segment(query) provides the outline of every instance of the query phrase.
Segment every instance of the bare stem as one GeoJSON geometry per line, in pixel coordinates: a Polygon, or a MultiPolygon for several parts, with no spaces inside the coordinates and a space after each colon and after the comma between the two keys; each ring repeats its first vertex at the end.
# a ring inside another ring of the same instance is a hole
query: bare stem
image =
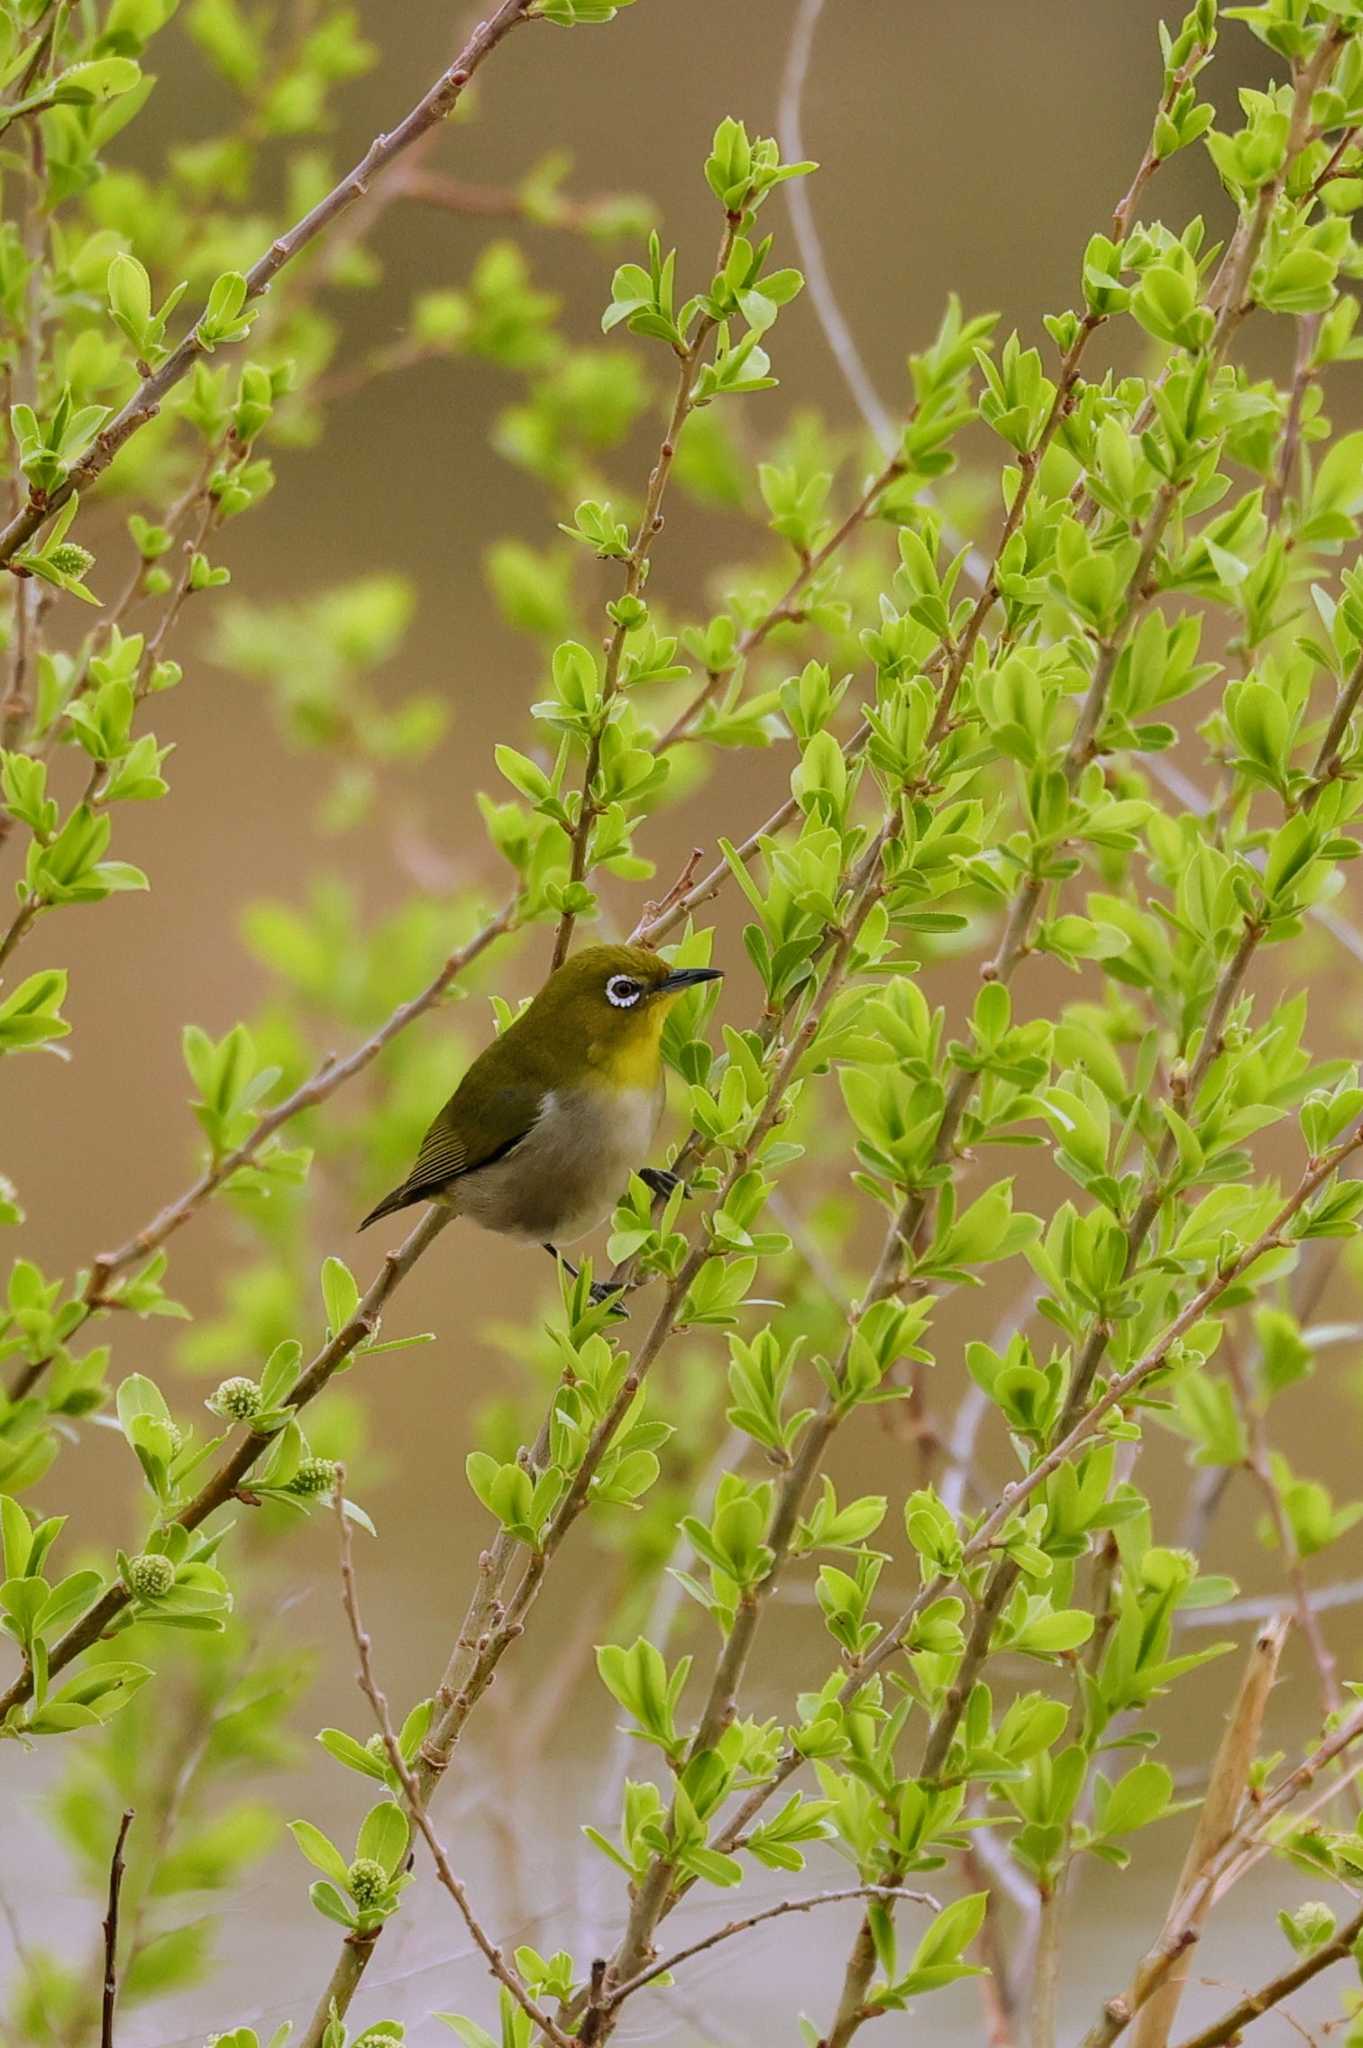
{"type": "Polygon", "coordinates": [[[123,1812],[116,1837],[110,1866],[106,1915],[103,1922],[103,1942],[104,1968],[101,2019],[100,2048],[113,2048],[115,2012],[118,1988],[117,1965],[120,1896],[125,1867],[124,1850],[126,1839],[134,1817],[134,1810],[128,1809],[123,1812]]]}
{"type": "MultiPolygon", "coordinates": [[[[1254,1643],[1213,1766],[1205,1797],[1199,1806],[1193,1836],[1182,1867],[1171,1915],[1177,1912],[1232,1833],[1242,1805],[1260,1741],[1265,1714],[1288,1633],[1288,1623],[1280,1618],[1265,1626],[1254,1643]]],[[[1140,2015],[1134,2048],[1165,2048],[1177,2011],[1186,1975],[1186,1948],[1174,1958],[1140,2015]]],[[[1198,1933],[1212,1901],[1209,1893],[1197,1918],[1189,1923],[1198,1933]]]]}
{"type": "MultiPolygon", "coordinates": [[[[694,406],[694,391],[703,354],[719,323],[711,314],[701,314],[685,346],[678,346],[679,368],[670,415],[649,479],[640,521],[625,561],[625,597],[638,597],[647,579],[651,549],[662,524],[661,509],[682,430],[694,406]]],[[[593,829],[600,810],[593,789],[600,766],[602,740],[620,678],[628,628],[616,622],[607,641],[597,721],[588,746],[576,822],[572,834],[569,867],[569,886],[582,883],[588,870],[593,829]]],[[[576,912],[566,908],[559,919],[551,962],[551,972],[561,966],[567,955],[576,921],[576,912]]],[[[735,225],[729,223],[719,253],[717,268],[722,273],[735,238],[735,225]]]]}
{"type": "Polygon", "coordinates": [[[609,1994],[609,2003],[615,2008],[644,1986],[724,1941],[767,1922],[795,1913],[802,1913],[824,1905],[863,1899],[904,1901],[928,1907],[934,1912],[941,1912],[940,1902],[931,1894],[894,1885],[858,1885],[785,1901],[742,1919],[732,1921],[668,1956],[657,1960],[632,1978],[616,1986],[609,1994]]]}
{"type": "Polygon", "coordinates": [[[1313,1604],[1301,1553],[1283,1495],[1275,1476],[1265,1414],[1233,1345],[1227,1349],[1227,1372],[1245,1433],[1248,1466],[1264,1497],[1283,1560],[1283,1567],[1292,1595],[1294,1613],[1316,1671],[1322,1714],[1336,1712],[1342,1703],[1336,1663],[1313,1604]]]}
{"type": "Polygon", "coordinates": [[[1209,1902],[1213,1902],[1257,1860],[1272,1822],[1363,1736],[1363,1709],[1358,1709],[1334,1728],[1307,1757],[1262,1797],[1217,1851],[1208,1858],[1196,1882],[1179,1896],[1158,1938],[1142,1958],[1126,1991],[1107,2001],[1079,2048],[1110,2048],[1195,1942],[1209,1902]]]}
{"type": "MultiPolygon", "coordinates": [[[[520,1975],[489,1936],[472,1909],[464,1883],[455,1874],[446,1851],[429,1818],[423,1793],[398,1743],[385,1698],[374,1676],[371,1642],[361,1616],[354,1566],[350,1523],[344,1511],[342,1477],[339,1473],[333,1501],[339,1536],[342,1602],[358,1658],[357,1681],[373,1712],[391,1766],[403,1787],[408,1810],[428,1846],[441,1884],[454,1903],[470,1935],[487,1962],[491,1974],[506,1989],[552,2048],[573,2048],[571,2043],[548,2012],[538,2005],[520,1975]]],[[[329,2000],[303,2037],[299,2048],[314,2048],[327,2027],[329,2000]]]]}
{"type": "Polygon", "coordinates": [[[1242,2031],[1331,1966],[1351,1956],[1363,1931],[1363,1907],[1341,1924],[1332,1938],[1265,1984],[1257,1991],[1247,1995],[1218,2019],[1180,2043],[1178,2048],[1224,2048],[1240,2039],[1242,2031]]]}

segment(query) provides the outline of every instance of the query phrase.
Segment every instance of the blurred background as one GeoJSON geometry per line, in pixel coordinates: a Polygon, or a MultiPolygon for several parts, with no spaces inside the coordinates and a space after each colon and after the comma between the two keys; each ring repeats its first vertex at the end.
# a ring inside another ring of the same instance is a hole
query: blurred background
{"type": "MultiPolygon", "coordinates": [[[[300,902],[317,872],[342,873],[374,915],[410,890],[415,849],[461,873],[484,857],[473,797],[490,785],[493,738],[518,739],[541,680],[533,652],[502,625],[482,575],[488,535],[548,541],[542,492],[489,447],[490,422],[514,392],[499,371],[461,359],[420,365],[338,405],[318,446],[276,454],[280,487],[216,552],[251,599],[304,594],[392,567],[414,579],[419,600],[402,656],[383,688],[434,691],[453,711],[450,735],[426,767],[394,779],[364,825],[333,843],[317,831],[326,773],[315,755],[280,750],[264,695],[213,665],[210,636],[192,615],[176,649],[189,681],[156,708],[158,737],[173,740],[172,801],[134,816],[118,850],[150,871],[154,894],[62,918],[73,964],[71,1064],[31,1059],[5,1103],[4,1164],[24,1188],[32,1254],[57,1273],[124,1236],[186,1182],[196,1153],[178,1046],[185,1020],[219,1033],[261,1001],[266,977],[239,941],[242,911],[261,896],[300,902]]],[[[1159,76],[1159,0],[976,0],[967,8],[904,0],[827,0],[804,98],[804,145],[823,165],[809,190],[841,304],[887,408],[904,404],[906,352],[932,335],[949,290],[1045,347],[1040,316],[1072,303],[1082,245],[1124,192],[1146,143],[1159,76]]],[[[511,184],[550,146],[572,151],[572,192],[645,192],[695,271],[709,261],[714,209],[700,170],[717,120],[729,112],[773,133],[794,0],[641,0],[604,33],[519,33],[483,72],[476,117],[442,135],[430,165],[484,184],[511,184]]],[[[379,1668],[394,1701],[428,1691],[463,1612],[484,1521],[462,1478],[469,1408],[502,1365],[479,1331],[553,1279],[532,1253],[454,1231],[404,1290],[394,1327],[436,1330],[438,1341],[357,1374],[382,1467],[363,1493],[382,1538],[359,1553],[379,1668]]],[[[554,1659],[591,1625],[591,1557],[566,1560],[532,1655],[504,1690],[547,1711],[537,1754],[516,1751],[516,1713],[492,1709],[460,1755],[438,1813],[457,1865],[506,1940],[599,1942],[619,1922],[621,1885],[575,1834],[581,1818],[611,1824],[600,1787],[610,1703],[554,1659]]],[[[123,2022],[119,2048],[171,2048],[215,2025],[307,2015],[335,1954],[335,1932],[308,1910],[302,1865],[286,1842],[221,1927],[222,1980],[123,2022]]],[[[635,2007],[623,2037],[726,2048],[792,2039],[796,2008],[825,2015],[853,1924],[850,1909],[758,1935],[743,1967],[709,1957],[678,1992],[635,2007]]],[[[357,2015],[404,2017],[418,2043],[451,2038],[425,2015],[439,2007],[488,2012],[487,1983],[451,1913],[423,1876],[365,1984],[357,2015]]],[[[494,225],[411,206],[391,210],[375,237],[383,281],[345,301],[346,361],[400,339],[412,291],[462,283],[494,225]]],[[[464,11],[435,0],[362,0],[381,64],[338,96],[337,159],[347,161],[415,99],[455,45],[464,11]]],[[[12,1935],[87,1947],[96,1916],[39,1825],[46,1758],[2,1758],[10,1898],[12,1935]]],[[[1132,1929],[1158,1917],[1183,1847],[1175,1822],[1122,1882],[1119,1923],[1113,1874],[1095,1866],[1074,1903],[1082,1924],[1062,2002],[1072,2030],[1134,1961],[1132,1929]]],[[[336,1599],[332,1532],[323,1519],[290,1534],[289,1584],[311,1589],[266,1627],[316,1646],[318,1678],[297,1719],[305,1736],[328,1721],[366,1732],[336,1599]]],[[[738,757],[654,843],[662,867],[721,830],[781,800],[789,767],[776,754],[738,757]]],[[[782,317],[773,414],[812,404],[848,428],[857,422],[806,294],[782,317]]],[[[569,332],[594,332],[615,256],[587,242],[515,225],[536,285],[562,295],[569,332]]],[[[157,45],[161,85],[134,137],[144,159],[213,125],[216,87],[182,37],[157,45]]],[[[1308,1465],[1355,1491],[1360,1437],[1356,1360],[1345,1350],[1314,1385],[1308,1465]]],[[[675,502],[653,587],[723,591],[725,521],[675,502]]],[[[221,1204],[172,1244],[170,1289],[197,1312],[212,1313],[238,1226],[221,1204]]],[[[90,1430],[66,1454],[93,1541],[127,1527],[129,1462],[90,1430]]],[[[1196,1964],[1224,1987],[1189,1995],[1187,2020],[1261,1974],[1252,1880],[1196,1964]]],[[[1223,232],[1227,211],[1203,152],[1191,148],[1165,171],[1150,206],[1175,223],[1202,208],[1223,232]]],[[[790,1600],[773,1620],[754,1670],[754,1712],[788,1691],[811,1617],[790,1600]]],[[[289,1781],[289,1809],[348,1830],[358,1813],[353,1785],[319,1754],[289,1781]]],[[[978,2004],[966,1985],[919,2018],[880,2021],[876,2041],[982,2039],[978,2004]]],[[[1250,1588],[1274,1582],[1248,1498],[1222,1521],[1216,1561],[1250,1588]]],[[[1319,946],[1313,1002],[1356,1052],[1357,968],[1319,946]]],[[[863,1432],[833,1460],[865,1486],[905,1487],[895,1440],[863,1432]]],[[[119,1334],[119,1366],[174,1375],[177,1330],[157,1323],[119,1334]]],[[[381,1245],[354,1242],[347,1205],[321,1187],[324,1240],[367,1276],[381,1245]]],[[[1003,1305],[973,1298],[944,1319],[943,1373],[1003,1305]]],[[[1179,1737],[1190,1771],[1207,1758],[1231,1677],[1200,1682],[1208,1719],[1179,1737]]],[[[1264,51],[1229,23],[1235,52],[1211,71],[1212,93],[1262,77],[1264,51]]],[[[1314,1714],[1312,1687],[1295,1650],[1274,1710],[1286,1730],[1314,1714]]],[[[489,981],[508,995],[535,985],[548,942],[541,930],[489,981]]],[[[714,1898],[683,1907],[673,1926],[698,1930],[726,1911],[714,1898]]],[[[1331,1624],[1349,1676],[1358,1623],[1348,1610],[1331,1624]]],[[[485,1034],[481,996],[456,1019],[466,1044],[485,1034]]],[[[616,467],[643,476],[652,420],[616,467]]],[[[626,929],[643,892],[615,884],[611,898],[626,929]]],[[[729,903],[719,954],[741,958],[729,903]]],[[[760,1874],[749,1885],[756,1903],[787,1888],[760,1874]]],[[[780,200],[767,221],[795,261],[780,200]]],[[[1278,2017],[1262,2027],[1265,2048],[1293,2037],[1278,2017]]],[[[721,1337],[690,1347],[723,1368],[721,1337]]],[[[742,1013],[741,974],[725,1001],[742,1013]]]]}

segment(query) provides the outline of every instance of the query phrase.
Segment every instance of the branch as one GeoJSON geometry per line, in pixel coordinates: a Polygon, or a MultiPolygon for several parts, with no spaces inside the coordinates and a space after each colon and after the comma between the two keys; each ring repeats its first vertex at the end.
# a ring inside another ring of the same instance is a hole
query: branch
{"type": "Polygon", "coordinates": [[[117,1995],[117,1961],[119,1902],[124,1870],[124,1845],[135,1814],[131,1808],[123,1812],[115,1841],[109,1876],[107,1912],[103,1923],[104,1941],[104,1970],[100,2048],[113,2048],[115,2010],[117,1995]]]}
{"type": "Polygon", "coordinates": [[[620,202],[612,195],[582,200],[554,192],[538,202],[518,188],[490,186],[458,180],[443,173],[407,168],[393,181],[391,196],[462,216],[509,219],[590,235],[609,225],[620,202]]]}
{"type": "MultiPolygon", "coordinates": [[[[885,455],[895,446],[896,431],[862,359],[831,282],[805,181],[796,179],[787,186],[786,197],[806,285],[827,342],[864,422],[885,455]]],[[[791,31],[781,82],[778,112],[778,134],[784,161],[797,163],[808,156],[802,132],[802,101],[813,49],[814,35],[825,0],[802,0],[791,31]]]]}
{"type": "Polygon", "coordinates": [[[1307,314],[1298,319],[1297,344],[1285,431],[1273,477],[1265,498],[1264,510],[1269,529],[1276,530],[1280,522],[1287,493],[1291,487],[1300,451],[1305,395],[1312,381],[1313,358],[1322,320],[1318,314],[1307,314]]]}
{"type": "MultiPolygon", "coordinates": [[[[347,1323],[333,1335],[311,1361],[291,1393],[287,1404],[297,1412],[314,1399],[357,1349],[376,1334],[386,1302],[437,1235],[452,1219],[452,1212],[441,1203],[431,1205],[397,1251],[386,1256],[378,1274],[347,1323]]],[[[248,1430],[196,1496],[172,1518],[173,1523],[192,1531],[235,1496],[273,1439],[248,1430]]],[[[132,1597],[121,1582],[114,1582],[51,1649],[48,1669],[55,1674],[98,1640],[129,1604],[132,1597]]],[[[0,1698],[0,1729],[11,1713],[33,1695],[33,1673],[26,1664],[0,1698]]]]}
{"type": "Polygon", "coordinates": [[[904,471],[903,461],[896,455],[868,482],[860,498],[829,538],[808,557],[776,603],[742,635],[735,649],[733,668],[728,671],[711,671],[704,686],[654,744],[654,753],[662,753],[694,735],[694,724],[719,687],[725,673],[732,673],[780,624],[800,620],[796,601],[821,569],[870,518],[887,489],[904,471]]]}
{"type": "MultiPolygon", "coordinates": [[[[940,1573],[923,1586],[873,1647],[864,1654],[837,1694],[839,1705],[850,1706],[872,1678],[906,1646],[918,1617],[934,1602],[960,1585],[969,1568],[990,1554],[1011,1518],[1056,1471],[1100,1432],[1104,1417],[1129,1399],[1164,1366],[1177,1343],[1260,1258],[1292,1241],[1286,1234],[1292,1219],[1346,1158],[1363,1148],[1362,1122],[1330,1154],[1312,1164],[1265,1231],[1211,1277],[1139,1360],[1113,1379],[1074,1425],[1024,1476],[1008,1485],[963,1547],[960,1568],[954,1573],[940,1573]]],[[[749,1793],[712,1846],[727,1853],[740,1845],[752,1820],[805,1761],[798,1751],[788,1746],[769,1779],[749,1793]]],[[[1342,1743],[1326,1745],[1327,1761],[1363,1731],[1363,1710],[1342,1743]]],[[[1306,1774],[1297,1789],[1312,1781],[1319,1767],[1319,1754],[1299,1769],[1306,1774]]]]}
{"type": "MultiPolygon", "coordinates": [[[[333,1502],[339,1535],[342,1601],[359,1661],[357,1681],[372,1709],[390,1763],[402,1784],[409,1811],[430,1850],[440,1881],[454,1903],[495,1979],[505,1987],[552,2048],[572,2048],[572,2043],[549,2014],[537,2004],[521,1978],[483,1928],[471,1908],[465,1887],[452,1870],[447,1854],[429,1819],[423,1794],[399,1746],[383,1694],[374,1676],[370,1639],[361,1619],[354,1568],[351,1530],[343,1502],[343,1473],[338,1472],[333,1502]]],[[[301,2041],[300,2048],[309,2048],[312,2030],[301,2041]]],[[[328,2015],[322,2012],[323,2027],[328,2015]]]]}
{"type": "MultiPolygon", "coordinates": [[[[1282,1612],[1282,1596],[1275,1594],[1242,1598],[1211,1607],[1181,1610],[1175,1619],[1178,1629],[1218,1629],[1247,1620],[1263,1622],[1282,1612]]],[[[1312,1611],[1317,1614],[1335,1608],[1363,1603],[1363,1577],[1339,1582],[1308,1593],[1307,1598],[1312,1611]]]]}
{"type": "MultiPolygon", "coordinates": [[[[1282,1617],[1268,1624],[1256,1640],[1214,1762],[1207,1791],[1197,1811],[1197,1820],[1175,1893],[1171,1916],[1231,1835],[1243,1802],[1260,1741],[1265,1713],[1288,1634],[1289,1623],[1282,1617]]],[[[1134,2048],[1165,2048],[1177,2014],[1187,1972],[1186,1949],[1178,1956],[1140,2014],[1134,2048]]],[[[1197,1937],[1212,1902],[1209,1895],[1191,1927],[1197,1937]]]]}
{"type": "Polygon", "coordinates": [[[937,1914],[942,1910],[940,1902],[932,1894],[891,1885],[859,1885],[786,1901],[742,1919],[729,1922],[669,1956],[657,1961],[611,1991],[607,2003],[616,2008],[635,1992],[661,1975],[672,1972],[681,1964],[731,1938],[766,1922],[794,1913],[802,1913],[823,1905],[862,1899],[901,1900],[925,1906],[937,1914]]]}
{"type": "MultiPolygon", "coordinates": [[[[646,581],[652,545],[662,524],[661,508],[675,457],[678,438],[693,408],[693,394],[702,353],[720,323],[706,313],[699,318],[687,344],[679,350],[680,366],[669,420],[650,475],[639,523],[625,563],[625,597],[637,597],[646,581]]],[[[569,886],[582,882],[588,870],[593,829],[599,809],[592,790],[600,765],[602,738],[619,681],[628,627],[616,622],[607,642],[597,723],[588,746],[582,781],[579,812],[571,839],[569,886]]],[[[559,919],[551,962],[551,973],[564,963],[576,923],[576,912],[566,908],[559,919]]],[[[722,273],[735,239],[735,225],[726,228],[716,267],[722,273]]]]}
{"type": "Polygon", "coordinates": [[[1179,1901],[1154,1945],[1144,1955],[1127,1990],[1109,2001],[1080,2044],[1080,2048],[1110,2048],[1198,1936],[1198,1928],[1207,1900],[1215,1901],[1250,1867],[1262,1850],[1268,1826],[1348,1748],[1363,1737],[1363,1709],[1359,1709],[1335,1728],[1302,1763],[1289,1772],[1257,1805],[1246,1820],[1208,1862],[1196,1885],[1179,1901]]]}
{"type": "MultiPolygon", "coordinates": [[[[662,1302],[611,1404],[593,1431],[582,1458],[513,1591],[507,1589],[524,1547],[503,1528],[480,1557],[477,1583],[435,1696],[442,1711],[419,1752],[416,1780],[425,1797],[447,1767],[470,1716],[512,1644],[520,1638],[554,1557],[590,1500],[595,1472],[672,1331],[688,1291],[711,1252],[707,1224],[703,1220],[683,1261],[669,1281],[662,1302]]],[[[742,1151],[735,1155],[713,1202],[718,1211],[783,1112],[785,1095],[850,961],[862,925],[884,888],[879,856],[897,828],[897,816],[888,818],[861,859],[857,892],[843,918],[825,977],[803,1021],[777,1064],[765,1102],[742,1151]]],[[[548,1460],[553,1403],[525,1460],[527,1469],[538,1474],[548,1460]]],[[[340,1960],[336,1973],[345,1978],[349,1998],[372,1953],[372,1945],[340,1960]]],[[[766,1020],[765,1029],[774,1036],[785,1014],[766,1020]]],[[[647,1958],[641,1953],[629,1963],[626,1974],[633,1974],[647,1958]]],[[[603,2007],[601,2025],[609,2032],[610,2012],[603,2007]]],[[[793,1513],[782,1547],[795,1530],[793,1513]]],[[[628,1268],[611,1277],[623,1285],[628,1268]]]]}
{"type": "Polygon", "coordinates": [[[1295,1963],[1256,1992],[1245,1997],[1220,2018],[1180,2044],[1180,2048],[1221,2048],[1240,2039],[1241,2031],[1333,1964],[1350,1956],[1363,1931],[1363,1907],[1326,1943],[1295,1963]]]}
{"type": "Polygon", "coordinates": [[[1272,1452],[1262,1405],[1256,1397],[1235,1347],[1227,1346],[1227,1374],[1246,1436],[1248,1467],[1263,1494],[1282,1555],[1284,1570],[1291,1592],[1295,1616],[1317,1672],[1322,1713],[1327,1716],[1339,1709],[1342,1701],[1335,1660],[1312,1604],[1304,1564],[1288,1510],[1272,1468],[1272,1452]]]}
{"type": "MultiPolygon", "coordinates": [[[[357,164],[305,215],[271,244],[246,273],[247,303],[261,296],[280,272],[367,192],[370,182],[452,112],[473,74],[513,29],[526,19],[533,0],[505,0],[476,28],[454,62],[392,130],[378,136],[357,164]]],[[[154,373],[146,378],[58,487],[37,502],[33,499],[0,530],[0,566],[8,563],[76,491],[84,491],[106,470],[126,441],[159,413],[163,401],[209,350],[200,337],[200,320],[154,373]]]]}
{"type": "MultiPolygon", "coordinates": [[[[449,954],[435,976],[418,994],[396,1008],[375,1032],[341,1060],[329,1054],[310,1077],[263,1115],[239,1145],[206,1167],[196,1180],[118,1248],[95,1256],[82,1297],[87,1316],[117,1300],[107,1292],[111,1280],[156,1250],[195,1215],[211,1195],[254,1157],[274,1134],[298,1115],[317,1106],[370,1065],[378,1055],[405,1028],[436,1005],[458,976],[498,939],[515,928],[519,900],[513,897],[464,944],[449,954]]],[[[52,1361],[49,1357],[29,1363],[17,1376],[8,1393],[12,1402],[20,1399],[34,1388],[52,1361]]]]}

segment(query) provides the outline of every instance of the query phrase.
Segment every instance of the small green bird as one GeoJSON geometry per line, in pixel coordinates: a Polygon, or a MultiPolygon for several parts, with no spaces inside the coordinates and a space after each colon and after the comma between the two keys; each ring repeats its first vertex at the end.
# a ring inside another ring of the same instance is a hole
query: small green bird
{"type": "Polygon", "coordinates": [[[635,1170],[660,1190],[675,1184],[671,1176],[640,1167],[660,1122],[664,1098],[661,1034],[669,1004],[689,987],[719,977],[720,969],[674,968],[644,947],[599,945],[583,949],[554,973],[524,1013],[479,1055],[428,1130],[409,1177],[372,1209],[360,1229],[415,1203],[441,1201],[489,1229],[542,1244],[552,1253],[605,1220],[635,1170]]]}

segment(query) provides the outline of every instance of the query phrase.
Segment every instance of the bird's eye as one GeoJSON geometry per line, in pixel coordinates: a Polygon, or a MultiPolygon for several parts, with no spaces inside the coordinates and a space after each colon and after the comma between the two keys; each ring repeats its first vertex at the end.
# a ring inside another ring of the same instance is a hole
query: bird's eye
{"type": "Polygon", "coordinates": [[[612,1005],[622,1008],[632,1007],[638,1000],[642,992],[640,982],[626,975],[618,974],[610,977],[606,985],[606,994],[612,1005]]]}

